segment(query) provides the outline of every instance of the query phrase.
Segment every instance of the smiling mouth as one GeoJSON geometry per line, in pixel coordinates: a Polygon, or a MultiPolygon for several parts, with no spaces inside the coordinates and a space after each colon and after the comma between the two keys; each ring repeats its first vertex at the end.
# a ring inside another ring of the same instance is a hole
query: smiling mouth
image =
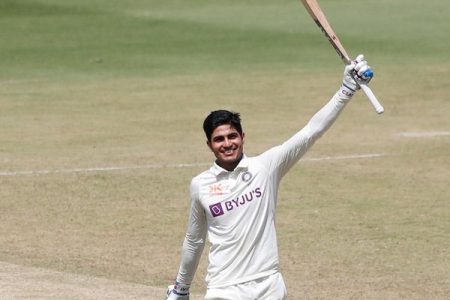
{"type": "Polygon", "coordinates": [[[230,155],[234,153],[235,151],[235,149],[227,149],[222,152],[226,155],[230,155]]]}
{"type": "Polygon", "coordinates": [[[225,148],[220,152],[223,154],[227,156],[233,155],[237,150],[237,148],[235,147],[231,147],[229,148],[225,148]]]}

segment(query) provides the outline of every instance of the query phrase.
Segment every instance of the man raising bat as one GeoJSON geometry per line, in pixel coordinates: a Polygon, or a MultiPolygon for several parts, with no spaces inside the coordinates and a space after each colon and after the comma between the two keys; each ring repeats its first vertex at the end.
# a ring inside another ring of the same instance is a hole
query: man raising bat
{"type": "Polygon", "coordinates": [[[216,158],[211,168],[193,178],[190,187],[191,204],[187,231],[182,248],[181,261],[175,284],[168,287],[167,300],[189,300],[189,289],[198,265],[207,237],[210,243],[209,263],[206,276],[207,290],[204,300],[251,300],[258,299],[277,300],[286,299],[287,293],[283,278],[280,272],[275,220],[277,197],[280,181],[288,171],[332,124],[360,86],[369,82],[374,74],[362,55],[345,67],[342,85],[332,98],[317,112],[303,128],[282,144],[274,147],[255,157],[247,157],[244,153],[244,145],[245,135],[242,129],[240,115],[226,110],[219,110],[211,112],[204,121],[203,128],[205,132],[208,146],[216,158]]]}

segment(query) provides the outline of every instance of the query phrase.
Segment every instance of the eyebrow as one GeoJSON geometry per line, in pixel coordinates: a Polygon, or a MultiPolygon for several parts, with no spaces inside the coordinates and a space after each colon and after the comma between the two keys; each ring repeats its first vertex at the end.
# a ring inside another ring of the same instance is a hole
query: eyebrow
{"type": "Polygon", "coordinates": [[[223,137],[228,137],[229,139],[231,138],[235,138],[239,136],[240,134],[237,132],[233,132],[223,135],[218,135],[213,137],[212,140],[215,141],[221,140],[225,138],[223,137]]]}

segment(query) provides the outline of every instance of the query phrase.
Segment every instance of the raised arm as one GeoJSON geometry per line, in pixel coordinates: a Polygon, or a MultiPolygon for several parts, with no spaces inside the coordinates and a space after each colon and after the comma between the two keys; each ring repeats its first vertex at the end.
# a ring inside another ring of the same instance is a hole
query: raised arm
{"type": "Polygon", "coordinates": [[[361,54],[357,59],[345,67],[344,71],[343,82],[341,86],[328,103],[325,104],[310,120],[307,125],[280,146],[273,148],[263,155],[271,156],[272,160],[271,168],[277,171],[280,177],[284,175],[306,152],[314,143],[317,139],[321,137],[334,122],[337,118],[345,106],[350,100],[356,91],[360,89],[359,83],[368,83],[372,77],[373,73],[361,54]]]}

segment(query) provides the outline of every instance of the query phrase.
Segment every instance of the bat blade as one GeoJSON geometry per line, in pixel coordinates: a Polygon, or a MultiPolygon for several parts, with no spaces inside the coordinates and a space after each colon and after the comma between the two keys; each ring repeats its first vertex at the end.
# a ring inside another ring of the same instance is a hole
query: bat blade
{"type": "MultiPolygon", "coordinates": [[[[348,54],[334,31],[316,0],[301,0],[306,9],[317,25],[322,31],[328,39],[331,44],[341,59],[345,64],[349,64],[351,60],[348,54]]],[[[367,96],[372,105],[375,109],[378,114],[384,113],[384,109],[374,94],[368,86],[364,84],[361,84],[361,87],[367,96]]]]}
{"type": "Polygon", "coordinates": [[[340,57],[344,63],[348,64],[350,62],[350,58],[342,44],[334,31],[316,0],[301,0],[306,9],[317,25],[325,35],[340,57]]]}

